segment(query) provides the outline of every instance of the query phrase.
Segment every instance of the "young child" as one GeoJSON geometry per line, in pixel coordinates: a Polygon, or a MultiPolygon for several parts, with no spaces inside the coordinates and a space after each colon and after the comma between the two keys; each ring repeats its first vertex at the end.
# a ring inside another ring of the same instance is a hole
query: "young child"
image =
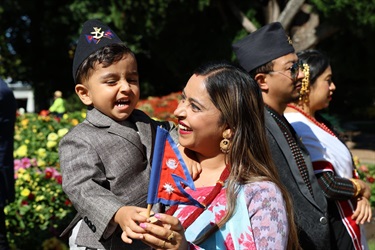
{"type": "Polygon", "coordinates": [[[139,81],[136,58],[129,48],[125,46],[117,36],[108,26],[97,20],[90,20],[84,23],[75,54],[73,65],[73,76],[76,84],[75,91],[83,103],[88,106],[86,119],[69,132],[61,141],[59,147],[60,162],[63,179],[63,189],[72,202],[78,213],[62,235],[74,228],[69,240],[70,249],[150,249],[139,240],[133,240],[132,244],[126,244],[121,239],[121,234],[124,230],[129,237],[139,239],[143,229],[136,223],[146,221],[147,218],[138,213],[146,211],[147,188],[149,180],[151,160],[156,127],[161,126],[169,130],[174,128],[173,123],[154,121],[143,112],[135,108],[140,96],[139,81]]]}

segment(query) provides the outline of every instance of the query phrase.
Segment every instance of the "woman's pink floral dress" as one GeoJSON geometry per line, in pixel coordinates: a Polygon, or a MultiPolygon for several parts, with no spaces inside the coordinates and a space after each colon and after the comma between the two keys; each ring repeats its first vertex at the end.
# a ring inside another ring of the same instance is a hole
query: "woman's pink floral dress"
{"type": "MultiPolygon", "coordinates": [[[[285,204],[280,191],[274,183],[265,181],[251,183],[240,187],[240,191],[237,200],[237,207],[233,216],[226,224],[198,246],[191,243],[191,249],[205,249],[209,250],[216,249],[244,249],[248,250],[255,249],[285,249],[287,244],[288,232],[288,225],[285,204]]],[[[188,241],[192,242],[209,229],[225,215],[226,198],[225,189],[222,189],[209,207],[196,219],[186,231],[185,235],[188,241]]],[[[199,201],[203,201],[205,196],[209,194],[213,187],[202,187],[195,190],[186,190],[192,197],[199,201]]],[[[184,222],[189,215],[197,208],[193,206],[180,205],[174,215],[184,222]]]]}

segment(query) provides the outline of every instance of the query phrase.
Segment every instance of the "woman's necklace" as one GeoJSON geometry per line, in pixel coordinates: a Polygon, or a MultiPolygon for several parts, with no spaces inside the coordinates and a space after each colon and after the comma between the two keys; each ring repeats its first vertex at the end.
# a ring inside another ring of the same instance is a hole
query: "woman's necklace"
{"type": "MultiPolygon", "coordinates": [[[[220,192],[224,184],[224,183],[228,177],[230,172],[228,166],[226,166],[221,175],[220,178],[212,190],[204,200],[204,201],[200,203],[203,205],[203,208],[199,207],[197,207],[191,215],[186,219],[182,225],[183,226],[185,230],[200,216],[203,212],[212,202],[220,192]]],[[[179,205],[172,205],[165,213],[172,216],[177,209],[179,205]]]]}
{"type": "Polygon", "coordinates": [[[294,105],[290,104],[287,105],[287,106],[293,109],[294,109],[303,115],[311,121],[316,125],[331,135],[335,137],[337,136],[323,123],[319,122],[312,116],[306,113],[305,111],[298,107],[294,105]]]}

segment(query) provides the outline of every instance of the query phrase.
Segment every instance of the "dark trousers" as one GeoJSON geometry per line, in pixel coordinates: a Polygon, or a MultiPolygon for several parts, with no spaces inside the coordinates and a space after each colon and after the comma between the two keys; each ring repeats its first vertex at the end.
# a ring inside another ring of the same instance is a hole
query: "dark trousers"
{"type": "Polygon", "coordinates": [[[0,250],[8,250],[10,249],[8,244],[7,237],[7,232],[6,228],[5,221],[4,207],[0,207],[0,250]]]}

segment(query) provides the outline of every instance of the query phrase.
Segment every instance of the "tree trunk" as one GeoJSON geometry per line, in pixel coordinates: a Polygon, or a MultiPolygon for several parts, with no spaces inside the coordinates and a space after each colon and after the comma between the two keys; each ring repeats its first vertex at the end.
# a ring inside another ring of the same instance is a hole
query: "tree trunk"
{"type": "Polygon", "coordinates": [[[279,17],[278,16],[278,21],[282,24],[285,29],[288,30],[293,19],[300,10],[304,2],[304,0],[289,0],[287,4],[283,11],[281,13],[279,17]]]}
{"type": "Polygon", "coordinates": [[[309,19],[303,25],[299,26],[292,27],[291,30],[293,45],[296,51],[300,51],[303,50],[310,48],[317,44],[320,39],[317,37],[316,30],[319,25],[319,15],[311,11],[312,7],[310,5],[304,4],[301,9],[305,14],[309,16],[309,19]]]}
{"type": "Polygon", "coordinates": [[[266,21],[266,23],[276,22],[280,14],[280,8],[278,3],[277,0],[270,0],[264,10],[265,17],[266,21]]]}
{"type": "Polygon", "coordinates": [[[250,33],[255,32],[253,31],[257,30],[256,26],[245,16],[233,2],[229,0],[228,2],[227,2],[231,10],[234,15],[240,22],[246,31],[250,33]]]}
{"type": "MultiPolygon", "coordinates": [[[[265,24],[277,21],[279,21],[287,32],[291,36],[295,50],[299,51],[312,48],[323,39],[331,35],[338,30],[337,28],[320,24],[319,15],[313,11],[312,5],[304,4],[305,0],[290,0],[282,11],[281,14],[277,0],[269,0],[268,3],[264,9],[265,19],[265,24]],[[297,17],[297,13],[302,14],[305,18],[307,15],[307,21],[303,20],[301,25],[290,27],[292,22],[297,17]]],[[[250,33],[254,32],[257,28],[255,26],[238,8],[233,2],[229,0],[227,2],[232,12],[241,23],[245,30],[250,33]]]]}

